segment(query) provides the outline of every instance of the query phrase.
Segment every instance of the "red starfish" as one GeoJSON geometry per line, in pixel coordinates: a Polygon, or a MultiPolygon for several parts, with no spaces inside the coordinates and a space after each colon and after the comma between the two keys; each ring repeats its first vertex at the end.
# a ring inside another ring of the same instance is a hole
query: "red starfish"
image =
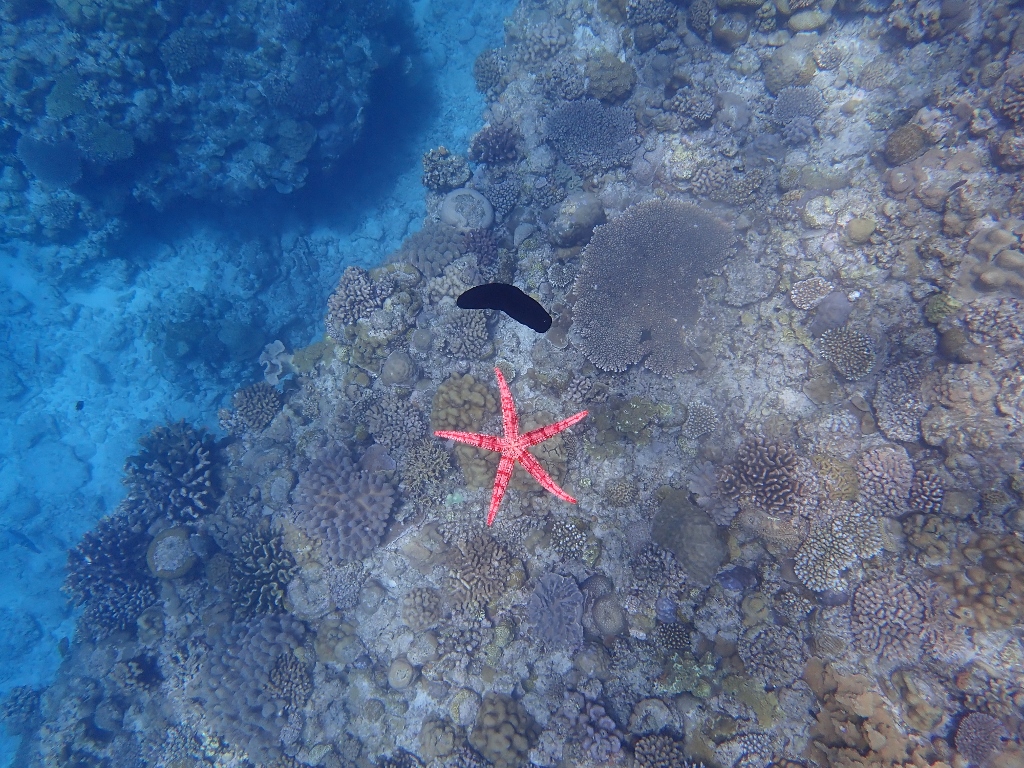
{"type": "Polygon", "coordinates": [[[503,497],[511,478],[517,461],[536,479],[541,486],[559,498],[572,503],[578,501],[562,490],[546,472],[537,460],[527,449],[559,433],[578,422],[588,415],[587,410],[577,413],[563,420],[520,435],[518,417],[513,398],[507,383],[500,369],[494,368],[499,387],[505,437],[454,431],[435,431],[435,436],[452,440],[496,452],[500,452],[501,456],[492,493],[491,503],[487,519],[487,526],[492,525],[503,497]]]}

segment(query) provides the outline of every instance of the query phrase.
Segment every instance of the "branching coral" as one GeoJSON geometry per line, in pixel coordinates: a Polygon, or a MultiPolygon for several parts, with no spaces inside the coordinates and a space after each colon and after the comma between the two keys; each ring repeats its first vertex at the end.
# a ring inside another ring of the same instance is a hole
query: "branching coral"
{"type": "Polygon", "coordinates": [[[262,527],[254,532],[242,532],[232,565],[230,579],[231,587],[236,599],[236,604],[244,614],[276,613],[285,611],[285,594],[289,584],[298,574],[299,570],[292,555],[285,547],[281,536],[262,527]]]}
{"type": "Polygon", "coordinates": [[[603,370],[620,371],[642,360],[653,371],[667,374],[683,368],[689,357],[683,338],[699,317],[700,301],[696,282],[729,260],[732,235],[729,228],[699,207],[673,200],[658,200],[634,205],[610,223],[597,228],[585,250],[575,289],[578,296],[573,319],[579,347],[591,362],[603,370]]]}
{"type": "Polygon", "coordinates": [[[197,430],[182,421],[174,425],[157,427],[148,435],[140,439],[140,453],[127,458],[125,465],[125,482],[128,487],[128,497],[132,504],[144,512],[149,519],[165,516],[173,520],[187,522],[192,521],[213,510],[221,495],[215,479],[213,462],[214,446],[212,438],[201,428],[197,430]]]}
{"type": "Polygon", "coordinates": [[[373,282],[366,271],[359,267],[352,265],[345,269],[334,291],[329,298],[326,320],[327,334],[340,343],[346,341],[348,327],[353,325],[360,319],[368,316],[375,309],[381,306],[382,301],[373,282]]]}
{"type": "Polygon", "coordinates": [[[876,357],[872,342],[867,336],[847,327],[826,330],[822,335],[820,341],[822,357],[832,363],[836,369],[845,379],[853,381],[866,377],[874,366],[876,357]]]}
{"type": "Polygon", "coordinates": [[[233,395],[233,404],[236,418],[246,430],[257,432],[265,428],[273,419],[281,409],[281,397],[277,389],[264,382],[259,382],[239,390],[233,395]]]}
{"type": "Polygon", "coordinates": [[[632,115],[625,109],[607,106],[594,99],[566,102],[555,109],[547,120],[547,139],[564,161],[582,175],[589,175],[608,170],[629,160],[636,148],[636,126],[632,115]]]}
{"type": "Polygon", "coordinates": [[[858,461],[857,469],[861,498],[866,507],[875,514],[897,516],[903,514],[906,510],[914,473],[913,465],[905,449],[897,446],[887,445],[863,451],[858,461]]]}
{"type": "Polygon", "coordinates": [[[144,610],[157,601],[154,579],[148,574],[146,557],[149,540],[143,521],[137,514],[122,510],[100,520],[95,530],[87,532],[80,543],[69,552],[64,589],[76,604],[86,608],[82,623],[92,634],[103,636],[116,631],[135,633],[137,620],[144,610]]]}

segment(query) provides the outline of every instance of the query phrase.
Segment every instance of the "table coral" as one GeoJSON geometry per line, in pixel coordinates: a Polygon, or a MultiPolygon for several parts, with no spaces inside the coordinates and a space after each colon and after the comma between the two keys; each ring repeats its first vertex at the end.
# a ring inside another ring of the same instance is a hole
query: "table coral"
{"type": "Polygon", "coordinates": [[[580,348],[595,365],[604,370],[621,371],[642,360],[649,369],[667,374],[679,369],[688,357],[680,329],[693,326],[699,314],[700,298],[696,291],[697,281],[728,261],[732,236],[730,229],[699,207],[672,200],[657,200],[632,206],[615,220],[596,229],[583,254],[582,265],[576,283],[577,301],[574,308],[574,330],[578,335],[580,348]]]}

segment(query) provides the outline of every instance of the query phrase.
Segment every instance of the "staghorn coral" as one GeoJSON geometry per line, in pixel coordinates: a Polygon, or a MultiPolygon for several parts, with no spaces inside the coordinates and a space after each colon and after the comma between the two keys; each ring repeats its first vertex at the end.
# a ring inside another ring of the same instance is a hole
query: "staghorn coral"
{"type": "Polygon", "coordinates": [[[636,148],[636,127],[634,117],[623,108],[607,106],[594,99],[586,99],[578,101],[566,102],[555,108],[546,121],[547,139],[561,158],[581,175],[592,175],[625,163],[631,158],[636,148]]]}
{"type": "Polygon", "coordinates": [[[359,320],[369,316],[372,311],[382,306],[382,299],[368,273],[358,266],[352,265],[345,269],[334,291],[328,299],[328,307],[325,322],[328,335],[333,339],[340,342],[345,342],[351,327],[359,320]]]}
{"type": "Polygon", "coordinates": [[[807,653],[803,643],[793,630],[780,625],[770,624],[755,629],[739,638],[737,650],[748,674],[763,684],[776,688],[790,685],[802,675],[807,658],[807,653]]]}
{"type": "Polygon", "coordinates": [[[244,615],[267,613],[285,612],[285,595],[289,584],[300,572],[291,553],[285,547],[281,536],[262,525],[257,531],[243,531],[235,548],[230,577],[230,587],[235,599],[234,603],[244,615]]]}
{"type": "Polygon", "coordinates": [[[306,471],[301,474],[293,494],[293,513],[297,525],[318,542],[331,561],[358,560],[367,557],[380,542],[387,527],[395,501],[395,489],[381,474],[357,470],[341,445],[331,445],[321,451],[306,471]]]}
{"type": "Polygon", "coordinates": [[[731,254],[732,233],[722,222],[696,206],[673,200],[656,200],[632,206],[608,224],[596,228],[590,243],[586,246],[575,288],[577,299],[573,312],[575,339],[584,355],[601,370],[620,371],[642,360],[652,371],[669,374],[683,367],[688,357],[681,330],[692,326],[698,318],[700,306],[697,281],[725,263],[731,254]]]}
{"type": "Polygon", "coordinates": [[[421,179],[424,186],[434,191],[447,191],[463,186],[469,179],[471,175],[469,165],[465,157],[451,152],[443,145],[426,152],[422,157],[423,173],[421,179]]]}
{"type": "Polygon", "coordinates": [[[913,465],[905,449],[897,446],[887,445],[864,451],[858,459],[857,468],[861,500],[874,514],[898,516],[906,512],[914,471],[913,465]]]}
{"type": "Polygon", "coordinates": [[[270,423],[280,410],[282,401],[280,394],[276,389],[265,382],[259,382],[237,391],[233,397],[233,405],[236,417],[245,429],[254,432],[261,431],[270,423]]]}
{"type": "Polygon", "coordinates": [[[281,755],[281,736],[291,714],[303,707],[312,687],[311,670],[304,661],[306,628],[302,623],[288,614],[262,616],[229,625],[219,635],[210,638],[210,648],[201,658],[198,672],[190,684],[189,693],[203,703],[203,716],[210,730],[221,735],[231,744],[245,751],[254,762],[264,764],[281,755]]]}
{"type": "Polygon", "coordinates": [[[173,425],[156,427],[150,434],[140,439],[140,453],[129,457],[125,463],[125,483],[128,487],[128,500],[151,520],[164,516],[176,521],[190,522],[209,512],[216,506],[221,494],[215,480],[213,458],[215,449],[212,438],[202,428],[198,430],[182,421],[173,425]]]}
{"type": "Polygon", "coordinates": [[[491,692],[484,696],[476,722],[469,735],[469,743],[496,768],[516,768],[527,763],[529,750],[534,746],[540,733],[539,727],[520,702],[505,694],[491,692]]]}
{"type": "Polygon", "coordinates": [[[853,381],[863,378],[869,374],[874,366],[876,357],[871,339],[857,331],[844,327],[826,330],[820,337],[821,357],[830,362],[845,379],[853,381]]]}
{"type": "Polygon", "coordinates": [[[921,436],[920,419],[927,412],[928,406],[921,397],[920,390],[922,381],[926,372],[918,361],[905,361],[886,370],[879,381],[872,402],[880,429],[889,439],[910,442],[918,441],[921,436]]]}
{"type": "Polygon", "coordinates": [[[526,606],[527,619],[536,632],[536,637],[549,649],[563,648],[574,649],[580,646],[583,640],[583,628],[581,623],[583,611],[584,598],[573,579],[553,573],[548,573],[540,578],[526,606]]]}
{"type": "Polygon", "coordinates": [[[148,574],[146,557],[149,540],[144,522],[137,513],[121,508],[117,512],[100,520],[94,530],[85,533],[80,543],[68,553],[67,574],[63,588],[75,604],[86,608],[81,625],[92,635],[102,637],[114,632],[135,633],[137,620],[142,613],[157,601],[155,580],[148,574]]]}
{"type": "Polygon", "coordinates": [[[719,473],[719,483],[724,496],[745,505],[751,505],[774,515],[784,512],[792,512],[798,496],[803,492],[798,471],[798,457],[792,446],[776,443],[759,436],[745,441],[738,450],[734,462],[722,468],[719,473]]]}

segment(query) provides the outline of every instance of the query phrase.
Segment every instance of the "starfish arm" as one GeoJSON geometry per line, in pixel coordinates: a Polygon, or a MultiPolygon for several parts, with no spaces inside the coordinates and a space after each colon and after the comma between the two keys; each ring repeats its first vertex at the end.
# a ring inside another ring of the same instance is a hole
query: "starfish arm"
{"type": "Polygon", "coordinates": [[[502,452],[502,439],[496,436],[472,433],[453,431],[436,431],[434,435],[443,439],[447,439],[492,451],[502,452]]]}
{"type": "Polygon", "coordinates": [[[491,503],[486,522],[487,526],[491,526],[493,523],[505,492],[510,481],[514,468],[515,460],[508,456],[503,455],[499,462],[492,494],[491,503]]]}
{"type": "Polygon", "coordinates": [[[519,458],[520,462],[538,482],[543,488],[563,500],[574,504],[578,501],[561,489],[547,473],[533,455],[525,451],[519,458]]]}
{"type": "Polygon", "coordinates": [[[533,430],[521,436],[521,441],[526,445],[530,446],[535,445],[557,434],[580,421],[588,415],[588,411],[583,411],[558,422],[533,430]]]}
{"type": "Polygon", "coordinates": [[[496,367],[495,370],[499,388],[502,413],[505,436],[506,440],[514,440],[518,435],[519,426],[518,417],[513,397],[507,382],[500,369],[496,367]]]}

